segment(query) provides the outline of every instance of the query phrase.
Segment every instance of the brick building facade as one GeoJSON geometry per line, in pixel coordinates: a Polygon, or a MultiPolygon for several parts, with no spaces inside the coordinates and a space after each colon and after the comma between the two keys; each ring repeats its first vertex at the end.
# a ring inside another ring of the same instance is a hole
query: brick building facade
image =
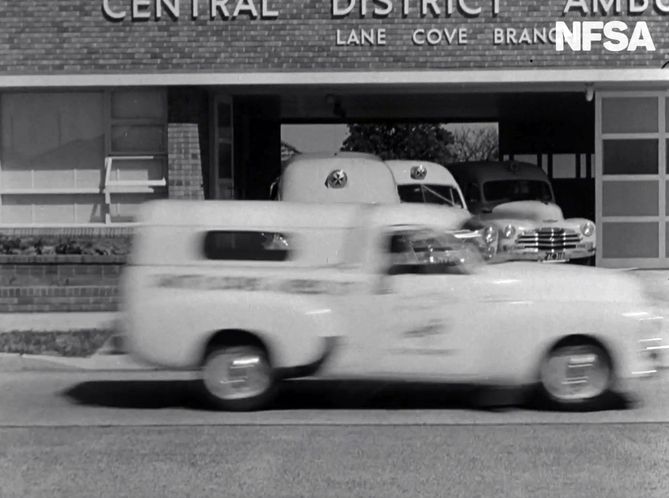
{"type": "Polygon", "coordinates": [[[15,2],[3,0],[2,7],[0,56],[5,74],[183,73],[219,73],[287,71],[430,70],[554,67],[584,68],[641,67],[659,68],[664,63],[669,36],[666,31],[666,0],[583,0],[579,1],[559,0],[395,0],[373,1],[355,0],[129,0],[30,0],[15,2]],[[504,41],[521,40],[523,29],[551,30],[557,21],[587,21],[620,20],[647,23],[656,47],[656,51],[610,52],[597,43],[588,53],[557,52],[552,43],[495,43],[495,28],[504,29],[504,41]],[[412,36],[417,29],[461,29],[467,29],[467,44],[412,44],[412,36]],[[385,44],[337,45],[337,30],[341,41],[347,40],[351,30],[385,29],[385,44]],[[515,37],[508,38],[507,27],[517,30],[515,37]],[[638,6],[639,13],[630,14],[630,3],[638,6]],[[354,5],[350,13],[337,15],[350,5],[354,5]],[[193,13],[194,3],[197,7],[197,18],[193,13]],[[466,14],[478,8],[480,13],[466,14]]]}
{"type": "Polygon", "coordinates": [[[596,220],[598,232],[598,265],[664,267],[669,263],[669,218],[667,158],[669,139],[669,69],[664,69],[669,51],[669,0],[58,0],[0,1],[0,235],[5,239],[0,306],[43,306],[39,293],[52,293],[61,310],[115,305],[113,290],[25,290],[36,282],[17,275],[43,275],[49,286],[67,287],[77,280],[46,277],[72,271],[104,276],[122,262],[123,254],[109,255],[104,249],[87,255],[88,269],[72,270],[74,254],[18,254],[22,230],[29,229],[33,235],[55,230],[65,248],[78,226],[110,234],[118,227],[131,227],[136,206],[148,199],[164,197],[179,199],[226,198],[265,199],[281,167],[281,123],[341,123],[376,120],[433,121],[495,121],[499,127],[502,155],[532,160],[551,173],[560,163],[574,170],[572,177],[554,178],[561,205],[596,220]]]}

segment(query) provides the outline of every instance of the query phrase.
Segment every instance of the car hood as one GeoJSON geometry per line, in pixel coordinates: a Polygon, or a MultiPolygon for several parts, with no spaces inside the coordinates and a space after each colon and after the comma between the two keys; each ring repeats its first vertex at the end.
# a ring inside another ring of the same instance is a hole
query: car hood
{"type": "Polygon", "coordinates": [[[641,304],[647,302],[641,283],[633,276],[622,271],[563,264],[547,264],[535,262],[507,262],[485,265],[481,270],[482,281],[487,291],[481,290],[489,299],[509,301],[523,300],[528,301],[545,301],[558,302],[562,301],[637,303],[641,304]]]}
{"type": "Polygon", "coordinates": [[[526,201],[516,201],[499,204],[492,209],[492,212],[487,214],[485,218],[492,219],[511,219],[530,220],[538,222],[553,222],[560,221],[564,219],[563,213],[560,207],[553,203],[546,203],[539,201],[528,200],[526,201]]]}

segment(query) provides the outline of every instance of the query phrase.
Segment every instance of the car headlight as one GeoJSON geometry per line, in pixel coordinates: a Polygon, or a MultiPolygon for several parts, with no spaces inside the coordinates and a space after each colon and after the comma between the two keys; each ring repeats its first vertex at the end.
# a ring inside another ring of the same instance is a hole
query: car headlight
{"type": "Polygon", "coordinates": [[[489,245],[493,244],[496,241],[497,237],[497,229],[493,226],[488,226],[483,229],[483,238],[486,244],[489,245]]]}
{"type": "Polygon", "coordinates": [[[511,225],[506,225],[503,230],[503,234],[504,238],[509,238],[513,237],[516,232],[516,230],[515,226],[511,225]]]}
{"type": "Polygon", "coordinates": [[[595,231],[595,227],[594,223],[588,221],[588,222],[582,224],[580,228],[582,233],[584,236],[589,237],[593,235],[595,231]]]}

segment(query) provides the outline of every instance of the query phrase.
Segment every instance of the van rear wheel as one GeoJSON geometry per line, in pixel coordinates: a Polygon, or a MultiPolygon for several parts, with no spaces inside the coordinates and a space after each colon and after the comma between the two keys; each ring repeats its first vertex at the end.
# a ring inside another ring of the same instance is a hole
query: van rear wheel
{"type": "Polygon", "coordinates": [[[275,377],[266,353],[262,348],[254,345],[220,345],[212,349],[206,356],[201,373],[201,384],[206,398],[215,408],[231,411],[250,411],[263,408],[270,402],[274,394],[276,386],[275,377]]]}

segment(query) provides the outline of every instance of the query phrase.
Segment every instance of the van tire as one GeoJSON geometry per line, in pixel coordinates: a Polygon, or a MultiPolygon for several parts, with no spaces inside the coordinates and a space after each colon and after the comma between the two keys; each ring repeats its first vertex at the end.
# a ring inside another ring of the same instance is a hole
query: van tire
{"type": "Polygon", "coordinates": [[[264,408],[272,401],[276,392],[276,377],[265,350],[256,345],[225,345],[221,344],[209,349],[202,366],[199,382],[201,390],[206,402],[216,409],[230,411],[252,411],[264,408]]]}
{"type": "Polygon", "coordinates": [[[612,387],[615,379],[613,364],[610,356],[606,350],[595,341],[583,338],[564,341],[556,345],[546,356],[542,362],[540,368],[538,391],[539,399],[542,405],[551,410],[566,411],[594,411],[608,408],[613,402],[612,387]],[[567,387],[570,382],[577,384],[576,389],[567,387]],[[569,377],[569,368],[574,370],[573,378],[569,377]]]}

